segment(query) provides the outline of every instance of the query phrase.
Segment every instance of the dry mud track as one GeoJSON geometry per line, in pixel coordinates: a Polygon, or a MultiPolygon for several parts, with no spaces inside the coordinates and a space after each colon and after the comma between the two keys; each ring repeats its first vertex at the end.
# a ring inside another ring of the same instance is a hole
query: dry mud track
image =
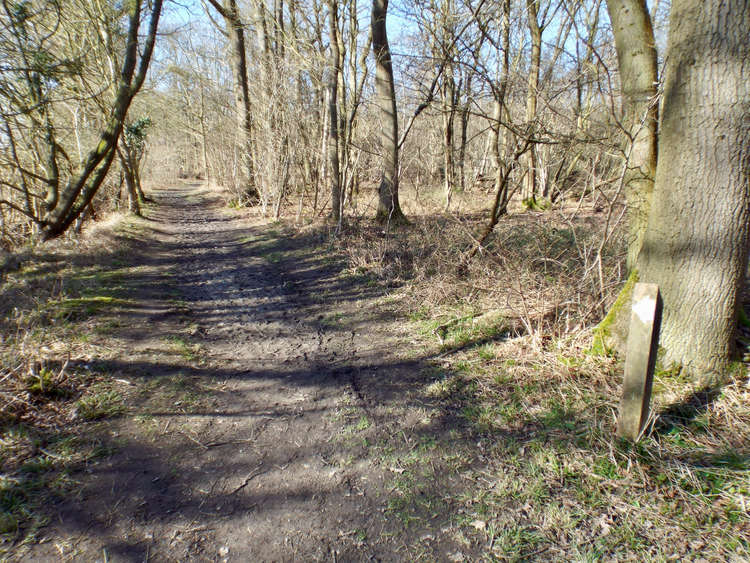
{"type": "Polygon", "coordinates": [[[482,548],[455,532],[451,503],[442,492],[452,478],[429,453],[443,440],[451,441],[454,454],[462,438],[449,414],[425,401],[420,392],[429,376],[429,358],[416,353],[391,297],[373,281],[348,274],[315,237],[284,237],[281,228],[224,208],[216,195],[200,185],[182,185],[155,193],[156,204],[125,242],[133,249],[129,259],[132,307],[123,313],[104,347],[112,352],[90,362],[98,369],[128,383],[129,414],[91,427],[112,454],[73,473],[77,491],[49,509],[49,524],[38,534],[39,541],[17,552],[21,560],[185,561],[379,561],[472,559],[482,548]]]}

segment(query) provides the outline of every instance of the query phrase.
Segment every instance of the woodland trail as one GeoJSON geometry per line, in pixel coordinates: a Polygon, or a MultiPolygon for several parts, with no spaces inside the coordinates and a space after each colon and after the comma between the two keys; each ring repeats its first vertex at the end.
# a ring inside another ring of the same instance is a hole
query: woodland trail
{"type": "Polygon", "coordinates": [[[429,365],[412,347],[404,323],[399,323],[392,301],[377,284],[343,271],[317,239],[285,238],[274,225],[255,223],[224,207],[217,196],[201,185],[184,185],[155,192],[157,202],[130,240],[128,285],[132,306],[118,313],[116,328],[106,338],[106,353],[85,366],[124,382],[130,405],[127,416],[110,419],[93,428],[111,455],[74,473],[76,493],[50,508],[41,541],[17,552],[20,560],[195,561],[400,561],[415,558],[462,560],[469,547],[450,533],[451,507],[440,499],[449,474],[429,454],[442,439],[451,441],[454,455],[462,444],[451,417],[415,393],[429,365]],[[398,481],[417,474],[407,486],[398,481]]]}

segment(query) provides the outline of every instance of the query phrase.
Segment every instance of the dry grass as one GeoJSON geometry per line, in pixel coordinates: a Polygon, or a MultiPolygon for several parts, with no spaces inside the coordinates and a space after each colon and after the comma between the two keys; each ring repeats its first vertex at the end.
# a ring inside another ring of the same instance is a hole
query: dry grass
{"type": "Polygon", "coordinates": [[[411,224],[406,228],[389,229],[374,225],[367,220],[351,220],[335,238],[333,227],[323,227],[321,236],[332,241],[333,246],[344,254],[350,267],[357,273],[371,275],[392,286],[404,286],[409,309],[413,314],[445,320],[457,311],[476,315],[491,312],[516,320],[524,333],[557,337],[576,332],[599,321],[621,282],[624,246],[617,236],[602,249],[599,262],[600,241],[608,227],[606,213],[584,210],[557,210],[542,213],[530,212],[513,214],[501,219],[494,232],[475,256],[470,261],[467,256],[475,246],[477,234],[488,220],[484,213],[457,214],[429,213],[410,217],[411,224]]]}

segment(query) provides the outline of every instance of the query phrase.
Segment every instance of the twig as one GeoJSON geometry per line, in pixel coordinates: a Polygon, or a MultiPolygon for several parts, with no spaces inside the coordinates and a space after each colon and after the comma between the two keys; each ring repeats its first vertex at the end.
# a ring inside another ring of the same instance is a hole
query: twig
{"type": "Polygon", "coordinates": [[[235,488],[230,494],[231,496],[244,488],[249,484],[251,480],[260,475],[269,471],[268,469],[264,470],[259,469],[264,465],[261,463],[250,473],[246,477],[242,484],[235,488]]]}
{"type": "Polygon", "coordinates": [[[181,431],[178,432],[183,435],[200,446],[201,447],[208,450],[208,446],[204,444],[195,438],[191,436],[188,433],[181,431]]]}

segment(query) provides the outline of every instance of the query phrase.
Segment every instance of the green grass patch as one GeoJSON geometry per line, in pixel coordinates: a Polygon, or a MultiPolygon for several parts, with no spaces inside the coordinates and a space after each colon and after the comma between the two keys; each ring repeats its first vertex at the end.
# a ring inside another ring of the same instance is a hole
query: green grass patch
{"type": "Polygon", "coordinates": [[[0,434],[0,461],[7,472],[0,474],[0,556],[9,547],[20,541],[30,541],[47,520],[47,513],[45,508],[73,490],[76,485],[69,475],[72,470],[86,463],[111,453],[100,445],[98,441],[63,433],[47,435],[21,425],[4,428],[0,434]]]}
{"type": "Polygon", "coordinates": [[[191,344],[184,338],[174,334],[167,339],[173,351],[178,354],[189,363],[194,364],[200,364],[204,360],[205,352],[199,344],[191,344]]]}
{"type": "Polygon", "coordinates": [[[267,252],[262,255],[267,261],[273,264],[278,264],[283,258],[283,252],[267,252]]]}
{"type": "Polygon", "coordinates": [[[49,307],[51,314],[54,319],[72,322],[72,321],[83,320],[89,317],[114,308],[130,305],[131,301],[110,296],[99,295],[95,296],[68,298],[59,301],[50,303],[49,307]]]}
{"type": "Polygon", "coordinates": [[[344,428],[344,433],[352,433],[361,432],[370,428],[372,424],[370,420],[366,416],[362,416],[357,422],[344,428]]]}
{"type": "Polygon", "coordinates": [[[190,409],[200,407],[206,408],[211,402],[211,389],[197,382],[195,378],[179,373],[169,375],[150,376],[140,390],[144,400],[146,411],[138,415],[149,417],[148,410],[153,409],[190,409]]]}
{"type": "Polygon", "coordinates": [[[123,397],[116,390],[106,389],[97,390],[95,387],[90,393],[80,398],[75,404],[75,408],[78,416],[82,419],[88,421],[96,420],[116,416],[123,414],[126,410],[123,397]]]}

